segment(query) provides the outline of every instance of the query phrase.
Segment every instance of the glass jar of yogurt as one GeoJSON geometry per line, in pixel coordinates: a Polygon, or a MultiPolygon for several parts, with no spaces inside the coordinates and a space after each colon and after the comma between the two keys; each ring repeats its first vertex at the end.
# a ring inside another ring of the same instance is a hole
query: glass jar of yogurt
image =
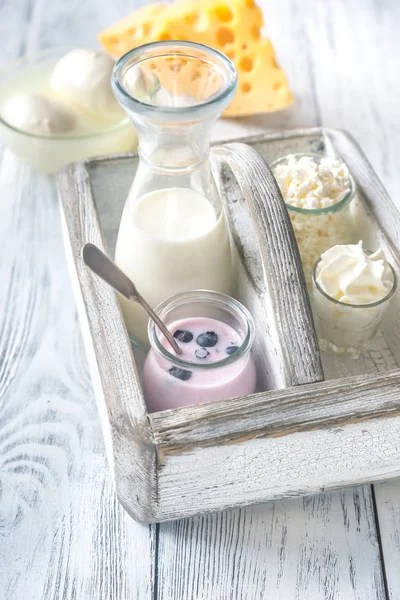
{"type": "Polygon", "coordinates": [[[143,377],[144,395],[149,412],[152,412],[251,394],[256,390],[256,370],[251,351],[255,333],[253,320],[246,308],[233,298],[220,293],[203,290],[195,290],[174,296],[159,305],[156,311],[173,334],[183,352],[179,357],[173,351],[154,323],[150,321],[148,331],[151,347],[144,364],[143,377]]]}
{"type": "MultiPolygon", "coordinates": [[[[236,89],[237,76],[234,66],[228,58],[214,49],[196,43],[171,41],[153,43],[134,49],[117,61],[113,74],[112,83],[116,97],[136,126],[139,140],[139,165],[122,214],[114,260],[132,279],[153,308],[166,298],[189,289],[205,288],[227,293],[233,292],[233,266],[229,232],[220,196],[214,178],[209,158],[211,132],[217,118],[230,102],[236,89]]],[[[127,328],[132,340],[147,345],[147,315],[140,306],[121,299],[121,304],[127,328]]]]}
{"type": "Polygon", "coordinates": [[[325,252],[315,264],[313,272],[313,289],[312,306],[321,350],[356,358],[368,348],[380,325],[397,285],[396,275],[392,267],[386,259],[382,249],[374,253],[363,251],[362,242],[356,245],[338,245],[325,252]]]}
{"type": "Polygon", "coordinates": [[[336,244],[349,244],[354,242],[354,231],[351,210],[351,204],[355,194],[355,183],[345,164],[336,158],[323,156],[315,154],[293,154],[281,158],[271,163],[271,168],[281,190],[292,224],[296,238],[308,287],[312,288],[312,273],[314,265],[323,252],[336,244]]]}

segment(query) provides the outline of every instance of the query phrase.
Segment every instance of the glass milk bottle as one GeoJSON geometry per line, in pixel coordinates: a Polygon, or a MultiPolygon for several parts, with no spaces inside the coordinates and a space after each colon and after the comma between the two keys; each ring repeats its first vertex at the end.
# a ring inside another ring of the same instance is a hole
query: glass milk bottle
{"type": "MultiPolygon", "coordinates": [[[[209,159],[211,132],[216,119],[229,103],[236,89],[237,74],[231,61],[218,51],[196,43],[171,41],[153,43],[134,49],[117,61],[112,78],[114,93],[131,118],[137,130],[139,141],[139,165],[123,211],[115,252],[116,263],[131,277],[140,292],[153,308],[167,298],[183,291],[202,288],[230,294],[233,286],[233,267],[229,233],[219,193],[214,180],[209,159]]],[[[139,305],[121,298],[122,309],[129,334],[134,342],[147,345],[147,315],[139,305]]]]}

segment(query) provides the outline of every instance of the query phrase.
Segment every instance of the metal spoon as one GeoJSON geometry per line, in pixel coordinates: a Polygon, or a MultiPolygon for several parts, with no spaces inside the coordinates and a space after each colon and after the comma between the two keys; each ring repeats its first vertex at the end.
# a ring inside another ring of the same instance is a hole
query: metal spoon
{"type": "Polygon", "coordinates": [[[162,332],[176,353],[181,356],[182,351],[173,336],[164,323],[139,293],[134,284],[122,270],[106,255],[94,244],[88,243],[82,248],[82,256],[85,263],[91,270],[122,295],[129,300],[137,302],[143,307],[150,317],[156,324],[162,332]]]}

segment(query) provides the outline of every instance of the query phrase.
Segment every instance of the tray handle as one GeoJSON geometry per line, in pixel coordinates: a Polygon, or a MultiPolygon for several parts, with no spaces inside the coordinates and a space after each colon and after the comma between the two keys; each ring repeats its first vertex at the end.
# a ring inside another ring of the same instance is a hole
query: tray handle
{"type": "Polygon", "coordinates": [[[233,239],[240,258],[236,268],[247,271],[238,275],[245,276],[249,284],[237,294],[253,314],[258,332],[256,341],[259,363],[263,364],[264,379],[262,386],[281,388],[317,381],[324,379],[318,343],[300,257],[291,222],[279,188],[266,162],[253,148],[242,143],[233,143],[211,149],[213,156],[219,166],[221,186],[223,190],[224,204],[233,239]]]}

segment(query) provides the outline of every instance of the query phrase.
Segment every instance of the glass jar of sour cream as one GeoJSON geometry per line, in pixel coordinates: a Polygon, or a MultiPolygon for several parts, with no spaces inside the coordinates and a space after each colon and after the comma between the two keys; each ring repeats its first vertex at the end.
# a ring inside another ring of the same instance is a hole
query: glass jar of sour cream
{"type": "Polygon", "coordinates": [[[363,250],[362,242],[356,245],[338,245],[325,252],[315,264],[313,272],[313,283],[312,306],[321,350],[356,358],[369,347],[371,341],[376,334],[396,289],[397,281],[395,272],[381,249],[373,253],[363,250]]]}
{"type": "Polygon", "coordinates": [[[351,210],[351,204],[355,194],[355,183],[344,163],[333,157],[326,157],[314,154],[294,154],[282,157],[271,164],[271,168],[279,186],[289,214],[299,248],[307,284],[310,290],[312,286],[312,273],[314,265],[320,256],[331,247],[337,244],[349,244],[354,242],[354,231],[351,210]]]}

